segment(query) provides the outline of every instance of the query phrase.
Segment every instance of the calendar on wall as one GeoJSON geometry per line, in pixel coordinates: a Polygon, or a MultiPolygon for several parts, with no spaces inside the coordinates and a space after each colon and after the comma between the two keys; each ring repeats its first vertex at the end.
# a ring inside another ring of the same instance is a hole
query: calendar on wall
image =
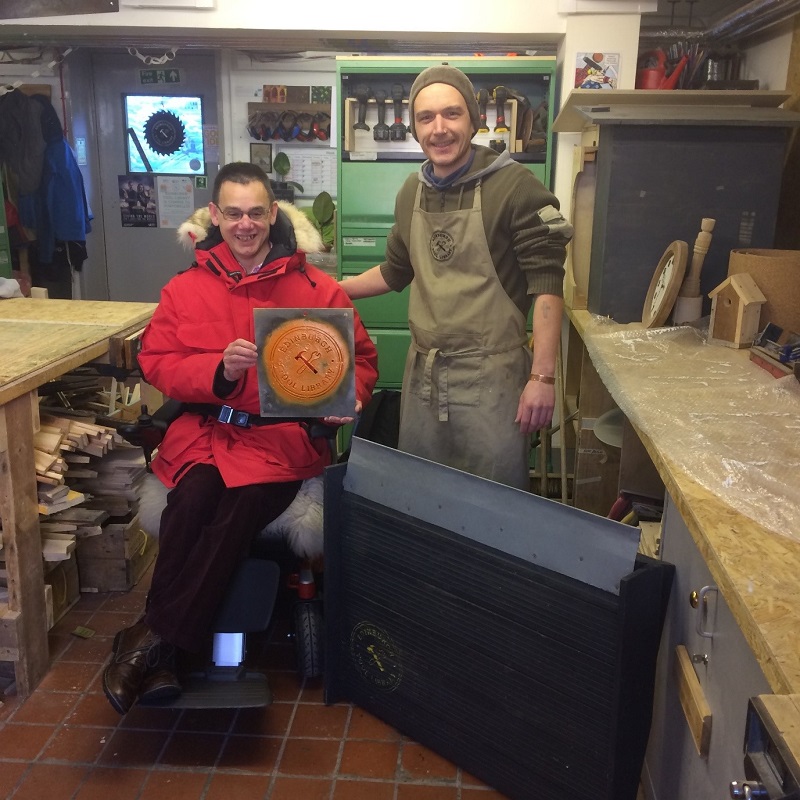
{"type": "Polygon", "coordinates": [[[291,167],[284,180],[299,183],[303,188],[302,192],[296,192],[296,197],[313,198],[323,191],[327,191],[334,199],[337,194],[337,154],[333,148],[327,148],[317,147],[313,149],[297,147],[277,147],[273,144],[275,152],[284,151],[289,158],[291,167]]]}

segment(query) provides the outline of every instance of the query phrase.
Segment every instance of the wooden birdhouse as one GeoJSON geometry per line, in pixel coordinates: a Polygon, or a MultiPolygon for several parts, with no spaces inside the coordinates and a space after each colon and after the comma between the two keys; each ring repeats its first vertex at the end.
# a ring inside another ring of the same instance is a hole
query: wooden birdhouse
{"type": "Polygon", "coordinates": [[[729,277],[709,293],[712,303],[708,342],[736,348],[750,347],[758,334],[761,307],[767,300],[749,273],[739,273],[729,277]]]}

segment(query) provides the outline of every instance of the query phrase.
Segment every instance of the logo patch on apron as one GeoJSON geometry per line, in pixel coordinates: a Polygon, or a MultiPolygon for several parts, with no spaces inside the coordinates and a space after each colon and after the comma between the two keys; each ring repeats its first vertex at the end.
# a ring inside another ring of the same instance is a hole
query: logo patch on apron
{"type": "Polygon", "coordinates": [[[439,230],[434,232],[431,236],[429,246],[431,254],[436,261],[445,261],[452,257],[455,249],[455,245],[454,240],[450,234],[444,231],[439,230]]]}

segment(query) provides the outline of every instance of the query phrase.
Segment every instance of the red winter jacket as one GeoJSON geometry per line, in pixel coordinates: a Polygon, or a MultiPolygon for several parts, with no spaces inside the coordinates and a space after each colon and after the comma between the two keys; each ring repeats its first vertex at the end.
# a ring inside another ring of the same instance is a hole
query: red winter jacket
{"type": "MultiPolygon", "coordinates": [[[[288,252],[269,262],[259,273],[245,276],[224,241],[208,250],[195,250],[196,264],[174,278],[164,287],[159,304],[144,334],[139,362],[146,380],[170,398],[184,402],[226,405],[258,415],[260,407],[257,368],[250,369],[231,395],[221,398],[213,393],[214,378],[226,345],[238,338],[255,341],[253,309],[275,307],[353,307],[334,279],[306,262],[304,252],[273,246],[273,252],[288,252]]],[[[243,429],[192,413],[184,413],[171,424],[153,462],[153,470],[166,486],[172,488],[189,467],[199,463],[214,463],[228,487],[304,479],[320,474],[331,459],[326,441],[310,440],[302,425],[292,422],[243,429]]],[[[366,406],[377,378],[377,352],[359,317],[355,312],[356,397],[366,406]]]]}

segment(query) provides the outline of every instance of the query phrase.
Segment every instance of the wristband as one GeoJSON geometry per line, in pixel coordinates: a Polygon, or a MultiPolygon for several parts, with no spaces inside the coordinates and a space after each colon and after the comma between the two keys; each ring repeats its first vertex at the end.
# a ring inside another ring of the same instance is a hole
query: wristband
{"type": "Polygon", "coordinates": [[[555,383],[555,377],[536,373],[531,373],[529,377],[529,381],[534,381],[541,382],[545,384],[554,385],[555,383]]]}

